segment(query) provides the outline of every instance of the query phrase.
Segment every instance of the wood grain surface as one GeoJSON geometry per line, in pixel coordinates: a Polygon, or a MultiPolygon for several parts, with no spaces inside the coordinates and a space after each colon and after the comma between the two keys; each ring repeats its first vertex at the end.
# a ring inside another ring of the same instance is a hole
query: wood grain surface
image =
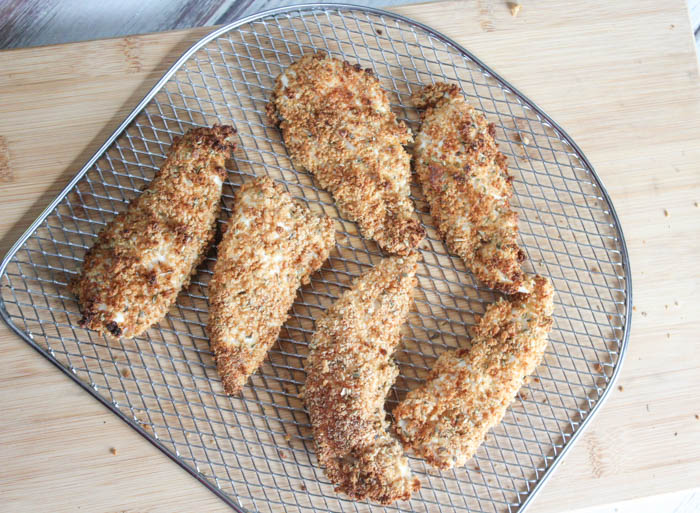
{"type": "MultiPolygon", "coordinates": [[[[545,0],[524,7],[515,19],[504,5],[484,2],[445,2],[399,7],[394,10],[436,28],[466,46],[535,101],[570,133],[592,162],[609,191],[621,219],[631,255],[635,304],[630,345],[618,388],[531,506],[531,512],[552,512],[695,487],[700,475],[700,370],[698,300],[700,281],[698,223],[700,219],[700,92],[693,40],[685,2],[634,1],[588,3],[545,0]]],[[[47,362],[4,326],[0,327],[0,499],[7,511],[88,511],[92,512],[229,511],[227,506],[47,362]]],[[[0,254],[4,254],[23,231],[78,170],[176,58],[209,29],[192,30],[0,53],[0,254]]]]}

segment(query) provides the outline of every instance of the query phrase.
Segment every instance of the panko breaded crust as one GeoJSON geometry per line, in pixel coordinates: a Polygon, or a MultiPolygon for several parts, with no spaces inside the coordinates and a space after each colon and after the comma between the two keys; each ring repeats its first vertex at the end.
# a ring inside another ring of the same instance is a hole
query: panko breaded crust
{"type": "Polygon", "coordinates": [[[509,202],[513,194],[512,181],[506,166],[506,158],[499,150],[495,139],[495,127],[465,101],[458,87],[454,84],[439,83],[419,89],[412,97],[412,102],[417,108],[426,110],[422,113],[422,123],[414,148],[414,167],[429,205],[438,231],[450,250],[460,256],[476,277],[489,287],[510,294],[528,292],[532,287],[532,280],[520,268],[526,254],[517,246],[518,219],[509,202]]]}
{"type": "Polygon", "coordinates": [[[174,142],[164,163],[152,181],[124,212],[116,216],[100,233],[93,247],[86,253],[81,274],[72,284],[82,315],[80,325],[112,336],[136,337],[164,317],[181,289],[188,286],[191,276],[202,259],[215,234],[215,225],[219,212],[223,181],[226,177],[225,162],[236,148],[232,138],[236,132],[232,126],[216,126],[193,129],[174,142]]]}
{"type": "Polygon", "coordinates": [[[310,275],[321,267],[335,243],[333,222],[329,217],[313,215],[307,207],[297,202],[280,186],[266,176],[243,185],[236,194],[235,205],[222,240],[218,247],[218,255],[209,289],[210,312],[207,331],[226,394],[236,394],[262,363],[268,351],[277,339],[282,325],[286,320],[298,289],[303,284],[309,283],[310,275]]]}
{"type": "Polygon", "coordinates": [[[357,279],[349,290],[342,295],[317,322],[306,365],[307,377],[303,395],[310,417],[319,461],[325,468],[328,478],[337,486],[336,491],[343,492],[355,499],[369,499],[382,504],[408,499],[420,486],[419,480],[413,477],[400,444],[390,433],[384,406],[385,398],[399,372],[391,357],[400,340],[400,329],[406,318],[412,301],[418,255],[414,253],[408,256],[387,258],[357,279]]]}
{"type": "Polygon", "coordinates": [[[426,236],[410,199],[410,156],[402,146],[412,141],[410,130],[391,112],[388,97],[371,71],[318,53],[305,55],[277,77],[274,91],[268,107],[268,115],[272,123],[279,126],[289,153],[294,162],[312,173],[321,186],[332,194],[342,215],[358,224],[363,236],[377,241],[380,247],[390,253],[406,255],[426,236]]]}
{"type": "Polygon", "coordinates": [[[487,309],[483,317],[472,330],[472,348],[442,353],[423,386],[411,391],[394,410],[394,429],[405,446],[437,469],[447,469],[463,466],[474,454],[490,429],[499,423],[524,382],[525,377],[531,374],[541,362],[547,343],[547,336],[552,326],[553,297],[554,293],[551,283],[545,278],[537,276],[534,280],[534,289],[530,295],[517,294],[506,300],[501,299],[487,309]]]}

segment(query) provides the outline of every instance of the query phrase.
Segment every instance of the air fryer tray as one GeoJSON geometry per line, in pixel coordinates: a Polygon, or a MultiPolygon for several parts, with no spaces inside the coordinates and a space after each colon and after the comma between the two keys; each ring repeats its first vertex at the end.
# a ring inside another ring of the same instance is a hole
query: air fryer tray
{"type": "MultiPolygon", "coordinates": [[[[394,13],[343,5],[310,5],[274,10],[240,20],[205,37],[182,56],[10,251],[0,269],[0,315],[21,337],[235,509],[257,511],[362,511],[383,509],[336,494],[316,461],[307,414],[298,396],[305,379],[303,364],[315,320],[348,286],[352,279],[382,258],[375,243],[360,237],[356,226],[340,217],[333,201],[305,171],[293,167],[277,130],[268,123],[264,110],[277,75],[303,54],[320,50],[373,70],[389,93],[394,111],[415,131],[419,115],[407,102],[412,90],[437,80],[458,83],[471,103],[497,125],[497,139],[515,177],[513,205],[520,215],[520,242],[529,257],[525,270],[549,276],[556,289],[554,325],[545,359],[509,411],[465,468],[436,473],[417,458],[410,461],[423,486],[411,501],[383,508],[388,511],[516,511],[527,504],[599,407],[615,379],[628,341],[631,298],[629,262],[621,228],[607,193],[585,156],[568,135],[536,106],[465,49],[430,28],[394,13]],[[324,266],[299,293],[284,328],[267,361],[236,398],[224,395],[204,331],[207,315],[207,287],[213,267],[214,251],[163,321],[138,338],[113,341],[78,327],[78,306],[66,285],[79,271],[85,250],[92,245],[99,231],[153,178],[174,138],[193,127],[218,123],[234,124],[241,138],[224,189],[224,219],[229,214],[235,188],[255,175],[268,174],[313,210],[334,217],[339,243],[324,266]]],[[[497,296],[477,283],[459,259],[449,253],[435,231],[420,189],[413,185],[413,199],[429,235],[423,245],[415,300],[396,359],[401,373],[389,397],[386,410],[422,381],[442,351],[469,344],[467,329],[497,296]]]]}

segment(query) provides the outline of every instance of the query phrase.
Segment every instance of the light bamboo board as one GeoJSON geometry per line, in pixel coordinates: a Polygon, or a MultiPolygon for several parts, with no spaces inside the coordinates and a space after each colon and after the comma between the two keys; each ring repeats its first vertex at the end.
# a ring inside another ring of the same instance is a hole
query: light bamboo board
{"type": "MultiPolygon", "coordinates": [[[[512,18],[504,3],[445,3],[400,7],[396,11],[433,26],[473,51],[552,115],[584,149],[606,185],[620,215],[631,254],[636,307],[630,348],[617,390],[534,503],[530,511],[554,511],[697,486],[700,465],[700,361],[696,351],[699,324],[696,313],[700,273],[695,265],[700,244],[696,241],[700,179],[696,164],[700,155],[700,93],[696,60],[684,4],[646,2],[584,5],[572,2],[540,2],[535,6],[525,5],[518,18],[512,18]]],[[[0,332],[0,493],[13,510],[92,511],[227,511],[224,504],[58,372],[3,326],[0,332]]],[[[180,53],[208,30],[198,30],[0,53],[0,234],[3,253],[90,156],[180,53]]]]}

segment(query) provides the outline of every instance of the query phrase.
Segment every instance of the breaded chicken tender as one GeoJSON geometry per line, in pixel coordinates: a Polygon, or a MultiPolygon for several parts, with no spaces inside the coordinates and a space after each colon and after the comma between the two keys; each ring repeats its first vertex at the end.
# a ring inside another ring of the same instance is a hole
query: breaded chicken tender
{"type": "Polygon", "coordinates": [[[281,187],[265,176],[245,184],[237,192],[233,211],[218,250],[218,254],[209,288],[210,311],[207,331],[226,394],[236,394],[258,368],[277,338],[300,285],[309,283],[311,275],[321,267],[335,243],[333,220],[312,214],[307,207],[297,202],[281,187]]]}
{"type": "Polygon", "coordinates": [[[81,274],[73,283],[71,288],[77,297],[82,317],[80,325],[113,336],[136,337],[165,316],[181,289],[188,286],[191,277],[214,237],[216,220],[219,215],[223,181],[226,177],[225,162],[235,148],[233,140],[235,129],[229,125],[192,129],[173,144],[163,165],[147,188],[131,202],[126,211],[116,216],[100,233],[93,247],[86,253],[81,274]]]}
{"type": "Polygon", "coordinates": [[[307,54],[278,76],[268,110],[269,120],[281,128],[284,141],[292,160],[313,174],[320,185],[332,194],[342,215],[358,224],[363,236],[375,240],[386,252],[404,255],[419,244],[425,235],[410,199],[410,156],[402,147],[413,140],[408,129],[391,111],[388,98],[370,69],[365,70],[322,54],[307,54]]]}
{"type": "Polygon", "coordinates": [[[317,457],[337,491],[343,492],[355,499],[370,499],[383,505],[400,499],[407,500],[421,485],[412,475],[400,443],[390,434],[384,406],[385,398],[399,372],[391,357],[400,340],[400,327],[404,323],[412,301],[418,255],[414,253],[408,256],[387,258],[357,279],[349,290],[342,295],[317,322],[306,365],[307,377],[303,395],[310,417],[317,450],[317,457]]]}
{"type": "Polygon", "coordinates": [[[414,148],[414,167],[439,233],[445,240],[449,249],[460,256],[472,273],[488,287],[510,294],[529,292],[533,281],[520,268],[525,255],[517,243],[518,230],[517,215],[511,208],[512,180],[506,166],[506,158],[499,150],[495,139],[495,127],[465,101],[458,87],[454,84],[438,83],[418,90],[412,97],[412,102],[417,108],[426,110],[422,113],[422,123],[414,148]]]}
{"type": "Polygon", "coordinates": [[[507,409],[523,384],[525,377],[531,374],[541,362],[547,343],[547,336],[552,326],[553,297],[554,293],[551,283],[545,278],[537,276],[534,280],[534,291],[529,295],[517,294],[507,299],[501,299],[487,309],[483,317],[472,330],[472,348],[445,352],[439,358],[423,386],[409,392],[407,396],[393,411],[395,421],[394,429],[405,446],[437,469],[447,469],[463,466],[474,454],[491,428],[500,423],[507,409]]]}

